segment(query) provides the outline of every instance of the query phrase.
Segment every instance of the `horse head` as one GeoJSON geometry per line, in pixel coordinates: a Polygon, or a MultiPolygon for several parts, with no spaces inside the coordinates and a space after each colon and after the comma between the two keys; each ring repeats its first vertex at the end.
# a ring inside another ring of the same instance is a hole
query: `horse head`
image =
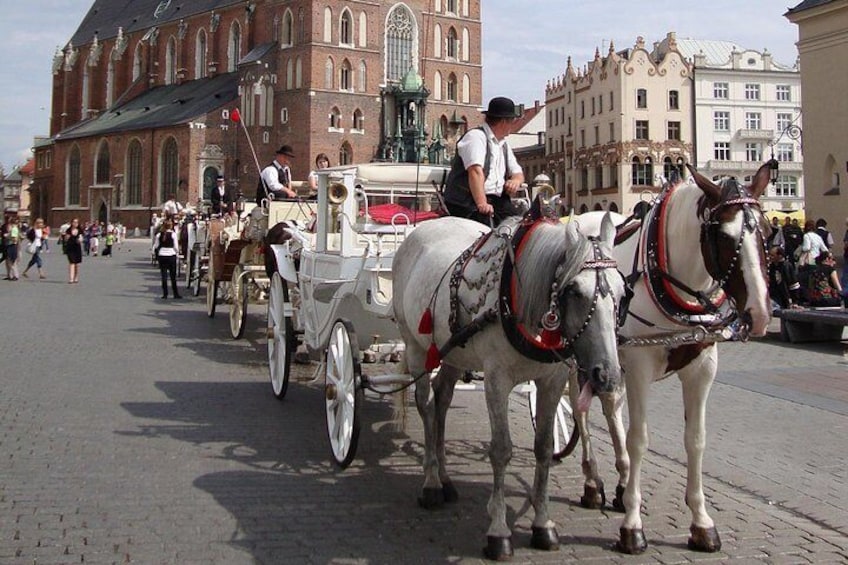
{"type": "Polygon", "coordinates": [[[696,184],[704,193],[701,209],[701,251],[706,269],[733,301],[740,318],[742,334],[761,336],[765,334],[770,317],[767,277],[767,264],[766,242],[771,228],[760,207],[759,201],[769,182],[771,161],[760,167],[749,186],[744,188],[734,179],[726,179],[718,186],[688,165],[696,184]]]}
{"type": "Polygon", "coordinates": [[[577,222],[571,220],[565,224],[545,223],[545,229],[536,229],[536,235],[523,252],[524,259],[530,259],[536,251],[547,246],[559,246],[558,260],[542,265],[525,260],[519,269],[519,275],[528,299],[521,311],[524,325],[541,324],[543,338],[552,331],[574,355],[578,364],[581,390],[586,393],[587,405],[593,393],[609,392],[620,384],[621,376],[617,348],[617,316],[619,303],[624,294],[624,285],[615,261],[611,259],[615,228],[610,217],[605,215],[599,237],[587,237],[578,230],[577,222]]]}

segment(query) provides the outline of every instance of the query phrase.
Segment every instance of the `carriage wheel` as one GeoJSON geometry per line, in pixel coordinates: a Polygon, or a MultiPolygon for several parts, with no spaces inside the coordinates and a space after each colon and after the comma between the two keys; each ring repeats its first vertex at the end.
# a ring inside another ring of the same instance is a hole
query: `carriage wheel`
{"type": "Polygon", "coordinates": [[[345,320],[337,320],[332,329],[326,354],[325,395],[328,434],[333,457],[337,465],[343,469],[349,465],[355,456],[360,428],[360,405],[364,398],[364,392],[360,386],[361,374],[358,351],[353,348],[359,346],[351,323],[345,320]]]}
{"type": "Polygon", "coordinates": [[[214,273],[213,256],[210,252],[208,268],[209,266],[206,289],[207,303],[207,313],[210,318],[213,318],[215,314],[216,304],[218,296],[218,289],[219,281],[214,279],[214,273]]]}
{"type": "MultiPolygon", "coordinates": [[[[574,450],[579,439],[579,435],[576,433],[576,419],[573,414],[573,411],[567,398],[562,396],[557,405],[554,420],[554,430],[553,437],[554,445],[552,457],[554,460],[558,461],[570,455],[574,450]]],[[[533,428],[536,429],[536,413],[537,391],[534,383],[530,382],[531,389],[528,393],[528,401],[533,428]]]]}
{"type": "Polygon", "coordinates": [[[193,259],[192,270],[192,281],[191,288],[193,296],[199,296],[200,292],[202,275],[201,264],[201,252],[193,252],[192,255],[193,259]]]}
{"type": "Polygon", "coordinates": [[[268,339],[267,343],[270,377],[274,395],[281,400],[285,397],[289,380],[292,355],[295,345],[295,341],[292,317],[285,314],[285,305],[289,300],[288,285],[278,273],[274,273],[271,280],[267,323],[268,339]]]}
{"type": "Polygon", "coordinates": [[[241,276],[244,270],[241,265],[235,265],[231,280],[232,300],[230,308],[230,328],[233,339],[240,339],[244,334],[247,311],[249,282],[246,277],[241,276]]]}

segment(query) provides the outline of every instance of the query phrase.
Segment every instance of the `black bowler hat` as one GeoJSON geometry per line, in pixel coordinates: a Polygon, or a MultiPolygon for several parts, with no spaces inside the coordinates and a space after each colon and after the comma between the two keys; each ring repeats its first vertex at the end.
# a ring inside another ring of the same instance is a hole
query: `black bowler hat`
{"type": "Polygon", "coordinates": [[[514,118],[518,117],[515,104],[511,99],[504,97],[496,97],[490,100],[487,111],[482,112],[488,116],[486,117],[499,118],[514,118]]]}
{"type": "Polygon", "coordinates": [[[280,155],[284,155],[293,158],[295,157],[292,147],[289,145],[282,145],[274,154],[280,155]]]}
{"type": "Polygon", "coordinates": [[[224,176],[220,174],[218,176],[217,174],[216,180],[225,180],[224,176]]]}

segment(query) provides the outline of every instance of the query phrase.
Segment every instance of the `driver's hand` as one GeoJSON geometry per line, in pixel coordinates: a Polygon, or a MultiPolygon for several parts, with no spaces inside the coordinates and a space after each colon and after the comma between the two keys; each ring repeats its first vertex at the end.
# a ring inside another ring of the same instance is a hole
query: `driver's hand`
{"type": "Polygon", "coordinates": [[[490,216],[494,214],[494,208],[489,202],[485,202],[477,205],[477,211],[481,214],[490,216]]]}
{"type": "Polygon", "coordinates": [[[516,192],[521,186],[522,184],[515,180],[510,179],[505,182],[504,189],[508,195],[513,196],[516,192]]]}

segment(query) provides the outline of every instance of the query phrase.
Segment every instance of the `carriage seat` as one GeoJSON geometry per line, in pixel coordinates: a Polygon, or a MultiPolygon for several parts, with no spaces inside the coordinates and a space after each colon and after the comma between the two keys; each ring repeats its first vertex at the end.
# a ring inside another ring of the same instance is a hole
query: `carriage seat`
{"type": "Polygon", "coordinates": [[[406,231],[406,226],[441,217],[439,213],[431,211],[416,211],[396,203],[387,203],[369,207],[367,217],[364,209],[360,213],[354,228],[360,233],[389,234],[406,231]]]}

